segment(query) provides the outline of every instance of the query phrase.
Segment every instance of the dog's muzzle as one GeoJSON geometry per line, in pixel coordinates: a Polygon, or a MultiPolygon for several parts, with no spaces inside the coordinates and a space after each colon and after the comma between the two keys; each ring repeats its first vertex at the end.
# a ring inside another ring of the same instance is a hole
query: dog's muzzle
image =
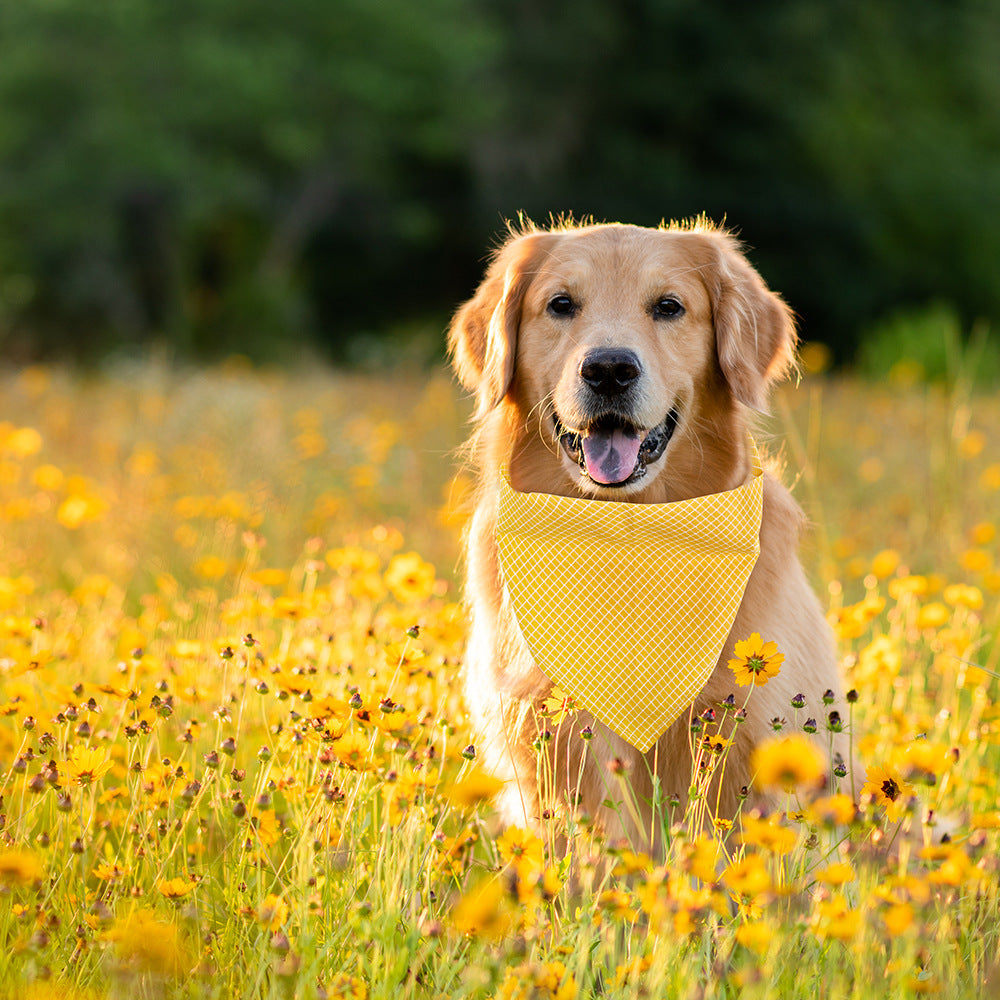
{"type": "Polygon", "coordinates": [[[615,414],[602,415],[580,431],[570,430],[555,417],[555,431],[561,445],[569,457],[578,464],[583,474],[596,484],[603,486],[621,487],[637,481],[646,475],[648,465],[662,456],[678,424],[679,412],[672,407],[662,422],[648,430],[640,429],[615,414]]]}

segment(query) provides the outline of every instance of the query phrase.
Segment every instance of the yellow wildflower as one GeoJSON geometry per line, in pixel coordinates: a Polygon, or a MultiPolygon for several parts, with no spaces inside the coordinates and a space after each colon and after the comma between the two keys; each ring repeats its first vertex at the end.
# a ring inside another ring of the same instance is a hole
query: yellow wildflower
{"type": "Polygon", "coordinates": [[[10,430],[1,444],[4,449],[19,458],[25,458],[35,455],[42,449],[43,441],[41,434],[35,429],[31,427],[24,427],[10,430]]]}
{"type": "Polygon", "coordinates": [[[253,818],[253,829],[262,846],[269,847],[276,843],[280,836],[280,830],[275,810],[271,809],[259,811],[253,818]]]}
{"type": "MultiPolygon", "coordinates": [[[[938,869],[927,875],[927,882],[932,884],[957,886],[966,881],[975,880],[980,877],[981,873],[974,865],[966,853],[959,847],[949,847],[942,845],[940,849],[945,853],[944,859],[938,869]]],[[[927,857],[931,853],[926,849],[921,852],[921,857],[927,857]]]]}
{"type": "Polygon", "coordinates": [[[552,725],[559,726],[566,718],[571,717],[577,712],[577,706],[574,697],[557,686],[553,686],[548,696],[543,700],[542,713],[550,721],[552,725]]]}
{"type": "Polygon", "coordinates": [[[8,886],[17,884],[24,885],[30,885],[40,880],[44,874],[44,870],[40,860],[34,853],[14,848],[0,851],[0,885],[8,886]]]}
{"type": "Polygon", "coordinates": [[[402,603],[415,603],[426,599],[432,593],[435,582],[435,570],[432,564],[425,562],[415,551],[394,556],[386,570],[384,579],[387,586],[395,598],[402,603]]]}
{"type": "Polygon", "coordinates": [[[287,571],[279,568],[262,568],[253,572],[249,577],[252,582],[262,587],[283,587],[288,581],[289,576],[287,571]]]}
{"type": "Polygon", "coordinates": [[[815,876],[817,881],[832,886],[839,886],[854,880],[856,876],[853,866],[847,862],[834,862],[817,871],[815,876]]]}
{"type": "Polygon", "coordinates": [[[831,826],[851,824],[857,816],[857,807],[852,798],[844,794],[837,794],[830,796],[822,797],[811,803],[809,807],[809,814],[814,821],[831,826]]]}
{"type": "Polygon", "coordinates": [[[751,769],[754,775],[754,784],[764,789],[780,788],[789,792],[799,787],[819,786],[825,777],[826,763],[824,756],[815,743],[804,735],[793,734],[788,736],[767,740],[756,747],[751,758],[751,769]]]}
{"type": "Polygon", "coordinates": [[[982,608],[984,602],[982,592],[979,588],[970,585],[960,584],[954,584],[946,587],[943,594],[945,601],[954,606],[963,606],[971,610],[978,610],[982,608]]]}
{"type": "Polygon", "coordinates": [[[968,532],[970,542],[974,545],[984,546],[993,541],[997,534],[997,529],[995,524],[988,521],[976,523],[968,532]]]}
{"type": "Polygon", "coordinates": [[[899,601],[905,596],[911,594],[919,597],[925,595],[930,588],[926,576],[911,575],[897,578],[890,581],[888,588],[889,594],[893,599],[899,601]]]}
{"type": "Polygon", "coordinates": [[[627,963],[616,966],[614,981],[616,987],[639,984],[644,973],[648,971],[652,964],[651,958],[642,955],[631,958],[627,963]]]}
{"type": "Polygon", "coordinates": [[[75,530],[85,523],[101,519],[108,508],[108,504],[101,498],[89,492],[74,492],[65,498],[57,510],[56,517],[60,524],[71,530],[75,530]]]}
{"type": "Polygon", "coordinates": [[[638,913],[632,904],[632,899],[628,892],[618,889],[611,889],[603,891],[598,898],[598,905],[600,909],[614,919],[628,922],[633,920],[638,913]]]}
{"type": "Polygon", "coordinates": [[[722,880],[727,887],[736,894],[750,896],[757,896],[770,889],[772,884],[771,879],[763,860],[759,855],[747,855],[742,859],[732,863],[722,872],[722,880]]]}
{"type": "Polygon", "coordinates": [[[176,899],[181,898],[194,890],[197,886],[198,882],[185,877],[177,877],[170,879],[162,879],[157,882],[157,889],[164,896],[169,899],[176,899]]]}
{"type": "Polygon", "coordinates": [[[275,932],[287,921],[289,914],[289,907],[286,901],[280,895],[268,894],[259,906],[257,913],[257,922],[275,932]]]}
{"type": "Polygon", "coordinates": [[[742,832],[739,837],[739,842],[745,845],[756,845],[777,855],[785,855],[792,850],[798,841],[798,834],[793,830],[772,819],[763,820],[748,814],[742,818],[742,832]]]}
{"type": "Polygon", "coordinates": [[[50,492],[55,492],[61,489],[65,480],[65,476],[61,469],[56,466],[49,464],[45,464],[36,468],[32,476],[32,480],[35,486],[42,490],[50,492]]]}
{"type": "Polygon", "coordinates": [[[894,573],[899,565],[901,560],[901,555],[896,551],[891,549],[887,549],[879,552],[873,559],[871,565],[871,573],[880,579],[886,579],[894,573]]]}
{"type": "Polygon", "coordinates": [[[152,910],[138,909],[124,919],[117,922],[106,934],[107,939],[114,942],[116,952],[124,964],[139,971],[180,976],[189,964],[176,927],[157,919],[152,910]]]}
{"type": "Polygon", "coordinates": [[[508,969],[496,995],[496,1000],[567,1000],[575,1000],[578,990],[573,974],[568,973],[564,963],[558,960],[547,963],[535,963],[527,962],[508,969]]]}
{"type": "Polygon", "coordinates": [[[506,863],[528,864],[540,869],[543,862],[543,845],[541,840],[533,834],[517,827],[512,826],[507,828],[496,843],[502,860],[506,863]]]}
{"type": "Polygon", "coordinates": [[[483,935],[492,938],[501,937],[507,932],[511,923],[510,911],[503,886],[498,879],[491,879],[479,885],[461,897],[452,910],[451,919],[454,926],[462,934],[473,936],[483,935]]]}
{"type": "Polygon", "coordinates": [[[713,754],[722,754],[733,742],[731,738],[725,738],[717,734],[707,734],[703,737],[702,746],[713,754]]]}
{"type": "Polygon", "coordinates": [[[950,611],[944,603],[935,601],[923,606],[920,610],[917,617],[917,627],[923,630],[940,628],[948,622],[950,617],[950,611]]]}
{"type": "Polygon", "coordinates": [[[861,602],[847,606],[829,614],[828,619],[842,639],[858,638],[863,634],[866,626],[884,610],[885,604],[885,599],[874,594],[870,594],[861,602]]]}
{"type": "Polygon", "coordinates": [[[226,561],[217,556],[211,555],[207,555],[198,560],[194,566],[195,573],[200,577],[207,580],[217,580],[222,578],[227,572],[229,567],[226,561]]]}
{"type": "Polygon", "coordinates": [[[716,865],[720,843],[711,837],[703,835],[692,844],[685,845],[683,849],[683,861],[685,869],[705,883],[713,883],[717,881],[716,865]]]}
{"type": "Polygon", "coordinates": [[[445,787],[444,792],[448,799],[455,805],[462,808],[471,808],[480,803],[493,798],[502,788],[505,783],[478,768],[474,768],[461,780],[445,787]]]}
{"type": "Polygon", "coordinates": [[[625,849],[618,854],[613,872],[619,877],[650,872],[652,868],[651,858],[645,853],[637,853],[629,849],[625,849]]]}
{"type": "Polygon", "coordinates": [[[996,829],[1000,828],[1000,811],[996,810],[991,810],[993,811],[976,813],[972,815],[969,822],[970,828],[975,829],[996,829]]]}
{"type": "Polygon", "coordinates": [[[738,927],[735,935],[738,943],[759,955],[766,953],[774,936],[774,928],[768,923],[762,921],[744,922],[738,927]]]}
{"type": "Polygon", "coordinates": [[[822,940],[831,938],[844,941],[854,938],[861,926],[862,914],[858,909],[851,909],[843,896],[837,895],[828,900],[819,902],[815,913],[810,923],[814,934],[822,940]]]}
{"type": "Polygon", "coordinates": [[[878,636],[859,652],[857,663],[853,670],[853,680],[855,684],[876,686],[882,678],[894,678],[899,674],[902,664],[902,655],[896,642],[887,636],[878,636]]]}
{"type": "Polygon", "coordinates": [[[903,902],[890,905],[882,916],[883,921],[887,930],[892,937],[897,937],[906,931],[912,923],[914,918],[913,908],[909,903],[903,902]]]}
{"type": "Polygon", "coordinates": [[[112,760],[103,750],[81,746],[74,748],[68,761],[64,762],[62,769],[67,780],[83,786],[98,782],[112,766],[112,760]]]}
{"type": "Polygon", "coordinates": [[[987,550],[980,548],[970,548],[963,552],[960,558],[960,563],[963,569],[971,573],[986,573],[992,567],[992,558],[990,554],[987,550]]]}
{"type": "Polygon", "coordinates": [[[127,869],[116,864],[104,862],[100,862],[94,869],[93,874],[96,878],[106,881],[113,881],[125,876],[129,873],[127,869]]]}
{"type": "Polygon", "coordinates": [[[331,1000],[367,1000],[368,990],[364,980],[346,973],[338,972],[326,987],[325,995],[331,1000]]]}
{"type": "Polygon", "coordinates": [[[958,450],[962,457],[966,459],[972,459],[979,455],[983,450],[987,442],[986,435],[980,430],[974,429],[969,431],[958,440],[958,450]]]}
{"type": "Polygon", "coordinates": [[[919,739],[909,742],[905,747],[901,756],[901,762],[906,770],[912,773],[916,771],[929,776],[938,777],[951,767],[955,759],[952,749],[948,746],[925,739],[919,739]]]}
{"type": "Polygon", "coordinates": [[[356,770],[362,770],[371,766],[370,740],[358,732],[346,732],[346,733],[334,741],[331,748],[332,752],[342,764],[356,770]]]}
{"type": "Polygon", "coordinates": [[[777,644],[773,641],[763,642],[759,633],[754,632],[749,638],[737,641],[735,645],[735,658],[729,660],[728,665],[735,677],[737,684],[744,686],[748,684],[765,685],[769,679],[777,675],[784,660],[784,655],[778,652],[777,644]]]}
{"type": "Polygon", "coordinates": [[[985,468],[980,475],[979,480],[979,484],[981,489],[986,492],[991,492],[1000,490],[1000,463],[992,463],[985,468]]]}
{"type": "Polygon", "coordinates": [[[889,822],[895,822],[905,810],[913,793],[913,787],[893,769],[871,766],[866,769],[866,782],[862,789],[862,795],[875,804],[885,806],[889,822]]]}

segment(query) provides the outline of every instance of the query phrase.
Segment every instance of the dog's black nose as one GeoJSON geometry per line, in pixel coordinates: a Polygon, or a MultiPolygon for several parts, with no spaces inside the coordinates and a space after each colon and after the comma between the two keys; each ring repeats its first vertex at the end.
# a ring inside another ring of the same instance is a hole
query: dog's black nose
{"type": "Polygon", "coordinates": [[[630,350],[614,349],[598,349],[590,352],[582,361],[579,371],[580,377],[598,394],[608,396],[619,394],[625,391],[641,375],[641,367],[637,355],[630,350]]]}

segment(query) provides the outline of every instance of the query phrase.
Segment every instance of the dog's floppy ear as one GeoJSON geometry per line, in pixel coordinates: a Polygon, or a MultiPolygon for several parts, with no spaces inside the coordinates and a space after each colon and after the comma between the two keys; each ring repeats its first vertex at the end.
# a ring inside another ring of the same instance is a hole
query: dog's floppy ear
{"type": "Polygon", "coordinates": [[[792,312],[780,297],[768,289],[763,280],[742,255],[734,238],[717,232],[713,239],[716,251],[714,274],[705,274],[712,300],[718,362],[735,398],[755,410],[764,412],[769,387],[793,366],[797,339],[792,312]]]}
{"type": "Polygon", "coordinates": [[[536,270],[542,243],[548,234],[530,233],[513,237],[498,252],[474,296],[458,310],[449,329],[448,343],[453,365],[461,383],[478,398],[477,417],[481,417],[500,404],[510,387],[513,377],[518,333],[524,296],[536,270]]]}

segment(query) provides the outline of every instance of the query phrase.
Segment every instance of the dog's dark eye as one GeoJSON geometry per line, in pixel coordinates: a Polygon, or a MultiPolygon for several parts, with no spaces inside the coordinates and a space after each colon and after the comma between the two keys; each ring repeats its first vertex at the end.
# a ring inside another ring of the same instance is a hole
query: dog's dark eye
{"type": "Polygon", "coordinates": [[[655,303],[653,307],[653,314],[655,318],[668,319],[678,318],[684,311],[682,304],[675,298],[667,296],[662,298],[655,303]]]}
{"type": "Polygon", "coordinates": [[[574,314],[576,310],[576,306],[569,294],[561,293],[553,297],[548,304],[548,311],[553,314],[559,316],[570,316],[574,314]]]}

